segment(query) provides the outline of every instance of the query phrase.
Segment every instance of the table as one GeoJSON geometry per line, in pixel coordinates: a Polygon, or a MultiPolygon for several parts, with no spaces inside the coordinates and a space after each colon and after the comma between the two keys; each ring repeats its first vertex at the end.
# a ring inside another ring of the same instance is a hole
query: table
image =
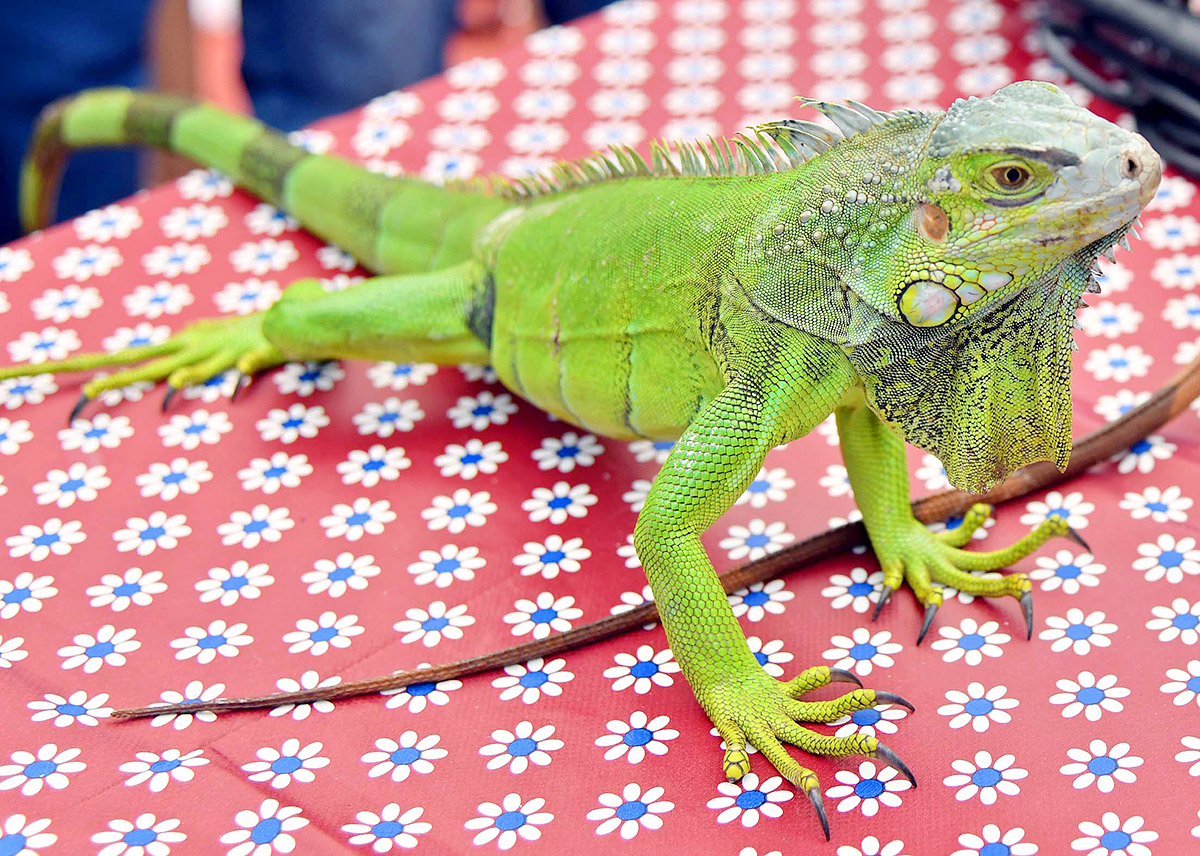
{"type": "MultiPolygon", "coordinates": [[[[816,759],[835,838],[825,846],[811,810],[760,760],[741,787],[721,783],[718,746],[655,627],[542,664],[391,695],[259,713],[104,723],[108,709],[160,700],[249,694],[374,675],[481,652],[597,618],[645,594],[627,537],[664,447],[583,436],[504,392],[481,367],[287,365],[230,404],[231,376],[188,391],[162,416],[159,391],[137,388],[108,396],[68,429],[77,380],[36,378],[0,387],[0,717],[0,853],[340,853],[416,846],[418,852],[587,852],[756,854],[940,854],[1184,853],[1196,847],[1200,745],[1200,559],[1194,532],[1200,428],[1193,412],[1069,486],[1002,509],[985,543],[1007,543],[1048,514],[1064,515],[1090,541],[1094,557],[1062,541],[1019,565],[1037,578],[1035,639],[1026,643],[1017,604],[948,599],[927,644],[914,647],[920,607],[902,592],[874,625],[868,621],[875,562],[851,554],[732,598],[754,647],[773,673],[835,663],[916,703],[915,716],[892,706],[833,729],[871,728],[913,767],[922,786],[906,791],[869,761],[816,759]]],[[[498,170],[512,175],[609,144],[726,132],[763,117],[794,115],[793,94],[860,99],[880,107],[939,104],[1025,77],[1056,78],[1056,70],[1033,51],[1026,8],[985,0],[635,1],[570,26],[541,32],[506,57],[473,61],[297,135],[303,144],[438,179],[498,170]]],[[[16,360],[159,338],[196,317],[263,308],[292,280],[310,275],[348,286],[361,274],[349,259],[206,171],[0,249],[0,337],[16,360]]],[[[1077,432],[1096,427],[1160,384],[1200,346],[1200,207],[1193,184],[1168,173],[1133,251],[1106,268],[1103,294],[1083,316],[1075,394],[1077,432]]],[[[708,535],[719,568],[772,549],[855,513],[832,434],[826,429],[773,454],[755,487],[708,535]]],[[[914,491],[942,487],[940,466],[913,452],[914,491]]]]}

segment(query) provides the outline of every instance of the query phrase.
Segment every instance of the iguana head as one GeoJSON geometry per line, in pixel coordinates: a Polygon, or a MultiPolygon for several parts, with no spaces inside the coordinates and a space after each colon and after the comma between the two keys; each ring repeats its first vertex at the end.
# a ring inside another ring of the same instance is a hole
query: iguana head
{"type": "Polygon", "coordinates": [[[818,126],[793,120],[763,127],[796,162],[791,149],[805,146],[818,152],[796,171],[795,223],[773,211],[761,251],[773,273],[752,289],[757,305],[780,320],[842,344],[862,380],[870,406],[906,440],[938,456],[956,488],[983,491],[1025,464],[1048,459],[1065,468],[1071,445],[1070,371],[1075,315],[1083,291],[1094,289],[1091,272],[1098,255],[1120,240],[1158,188],[1161,162],[1144,139],[1075,105],[1059,88],[1047,83],[1021,81],[984,98],[960,99],[945,113],[880,113],[860,105],[806,101],[832,119],[842,133],[821,140],[818,126]]]}

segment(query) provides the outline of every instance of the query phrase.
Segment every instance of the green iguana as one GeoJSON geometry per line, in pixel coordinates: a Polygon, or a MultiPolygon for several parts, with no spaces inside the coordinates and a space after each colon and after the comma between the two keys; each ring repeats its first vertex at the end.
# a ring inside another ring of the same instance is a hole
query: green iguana
{"type": "MultiPolygon", "coordinates": [[[[879,606],[905,581],[926,608],[925,633],[942,598],[938,583],[978,596],[1016,596],[1031,622],[1031,584],[1023,573],[982,579],[969,571],[1000,569],[1069,529],[1054,516],[1007,549],[979,553],[961,549],[988,513],[977,505],[957,530],[934,534],[910,511],[905,441],[937,455],[955,487],[980,492],[1027,463],[1047,459],[1064,468],[1070,451],[1070,372],[1074,315],[1097,257],[1122,238],[1158,188],[1160,160],[1144,139],[1080,108],[1052,84],[1024,81],[938,112],[884,111],[804,99],[838,129],[794,119],[770,123],[730,140],[652,146],[650,164],[626,147],[557,166],[548,176],[437,187],[414,179],[384,177],[337,158],[307,153],[257,122],[172,97],[117,90],[94,90],[46,108],[22,175],[22,213],[29,228],[48,223],[57,176],[71,148],[141,143],[167,148],[219,170],[380,274],[355,288],[327,294],[315,279],[293,283],[274,306],[259,314],[196,322],[165,343],[39,365],[39,371],[68,372],[149,361],[84,385],[81,406],[103,390],[164,379],[172,391],[234,367],[246,377],[292,358],[490,363],[505,386],[560,419],[611,437],[676,440],[638,516],[634,539],[674,656],[725,743],[724,775],[734,781],[749,771],[748,742],[810,798],[829,837],[817,778],[783,749],[789,743],[815,755],[876,757],[913,776],[875,737],[825,735],[802,727],[900,697],[861,688],[832,701],[803,701],[810,690],[855,676],[817,665],[784,682],[765,674],[750,651],[699,537],[747,488],[770,449],[806,434],[833,412],[849,477],[885,581],[879,606]]],[[[0,370],[0,379],[28,372],[18,366],[0,370]]]]}

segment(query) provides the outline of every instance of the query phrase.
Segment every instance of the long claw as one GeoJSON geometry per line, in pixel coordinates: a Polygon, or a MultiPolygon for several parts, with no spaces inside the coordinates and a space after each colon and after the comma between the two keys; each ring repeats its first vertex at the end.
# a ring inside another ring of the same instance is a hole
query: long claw
{"type": "Polygon", "coordinates": [[[80,397],[77,401],[69,415],[68,420],[68,427],[70,427],[81,414],[86,405],[90,402],[91,398],[86,393],[82,393],[80,397]]]}
{"type": "Polygon", "coordinates": [[[864,687],[861,681],[853,672],[841,669],[829,668],[830,679],[830,683],[839,682],[843,682],[856,684],[860,688],[864,687]]]}
{"type": "Polygon", "coordinates": [[[819,787],[814,786],[806,792],[818,816],[828,843],[831,837],[829,822],[823,805],[823,801],[819,787]]]}
{"type": "Polygon", "coordinates": [[[882,744],[877,743],[877,747],[875,751],[874,756],[897,770],[909,780],[913,787],[917,786],[915,778],[908,766],[891,750],[886,747],[882,744]]]}
{"type": "Polygon", "coordinates": [[[1032,591],[1026,591],[1019,597],[1020,604],[1025,620],[1027,627],[1027,641],[1031,640],[1034,623],[1033,614],[1033,604],[1032,591]]]}
{"type": "Polygon", "coordinates": [[[919,647],[931,626],[939,607],[938,603],[931,603],[926,606],[923,621],[916,642],[919,647]]]}
{"type": "Polygon", "coordinates": [[[884,691],[875,691],[875,704],[898,704],[906,708],[911,712],[915,712],[915,707],[909,702],[897,694],[884,691]]]}
{"type": "Polygon", "coordinates": [[[1067,537],[1089,553],[1093,553],[1090,547],[1076,529],[1068,527],[1067,533],[1067,537]]]}
{"type": "Polygon", "coordinates": [[[165,413],[167,412],[174,397],[180,389],[174,386],[168,385],[167,390],[161,404],[161,412],[165,413]]]}
{"type": "Polygon", "coordinates": [[[890,599],[892,592],[891,586],[883,585],[882,590],[871,619],[873,623],[878,617],[883,607],[890,599]]]}
{"type": "Polygon", "coordinates": [[[244,387],[250,386],[251,377],[243,373],[238,372],[234,387],[230,394],[229,398],[231,403],[236,401],[244,387]]]}

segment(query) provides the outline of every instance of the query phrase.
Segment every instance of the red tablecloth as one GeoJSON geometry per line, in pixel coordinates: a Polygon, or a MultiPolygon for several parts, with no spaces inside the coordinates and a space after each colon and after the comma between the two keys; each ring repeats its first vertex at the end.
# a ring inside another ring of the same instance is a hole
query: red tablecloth
{"type": "MultiPolygon", "coordinates": [[[[126,389],[65,428],[78,381],[40,377],[0,385],[0,717],[0,854],[330,853],[415,845],[420,851],[631,852],[906,854],[1182,854],[1196,851],[1200,738],[1200,555],[1194,537],[1198,426],[1191,412],[1113,463],[1057,491],[1002,510],[985,543],[1007,543],[1049,513],[1067,515],[1095,549],[1094,558],[1062,541],[1019,565],[1038,577],[1036,636],[1026,643],[1016,604],[948,600],[927,645],[913,646],[920,610],[905,592],[871,625],[867,612],[875,561],[851,555],[733,598],[748,635],[773,673],[833,663],[914,701],[916,715],[892,708],[843,727],[871,727],[913,767],[922,787],[905,791],[871,762],[817,760],[835,841],[825,846],[811,810],[760,760],[740,787],[721,783],[719,744],[670,659],[661,629],[650,629],[543,664],[390,696],[240,715],[105,724],[107,709],[166,699],[251,694],[463,657],[597,618],[645,592],[626,537],[663,448],[579,435],[507,394],[480,368],[349,364],[276,370],[231,405],[228,378],[185,393],[167,417],[158,413],[159,391],[126,389]]],[[[1057,76],[1032,50],[1024,11],[984,0],[951,4],[918,0],[682,0],[622,3],[579,25],[536,34],[519,53],[467,64],[300,135],[304,143],[437,178],[494,169],[513,174],[604,145],[729,131],[759,117],[793,113],[793,94],[857,98],[883,108],[987,93],[1016,78],[1057,76]]],[[[342,286],[360,275],[349,260],[206,172],[0,249],[0,340],[23,362],[163,336],[195,317],[262,308],[292,279],[315,275],[342,286]]],[[[1196,352],[1200,317],[1200,226],[1194,185],[1169,174],[1133,251],[1107,267],[1103,293],[1084,317],[1075,377],[1077,430],[1093,428],[1154,388],[1196,352]]],[[[774,548],[854,512],[829,429],[773,454],[759,482],[706,539],[719,567],[774,548]]],[[[941,487],[941,467],[913,454],[915,491],[941,487]]]]}

